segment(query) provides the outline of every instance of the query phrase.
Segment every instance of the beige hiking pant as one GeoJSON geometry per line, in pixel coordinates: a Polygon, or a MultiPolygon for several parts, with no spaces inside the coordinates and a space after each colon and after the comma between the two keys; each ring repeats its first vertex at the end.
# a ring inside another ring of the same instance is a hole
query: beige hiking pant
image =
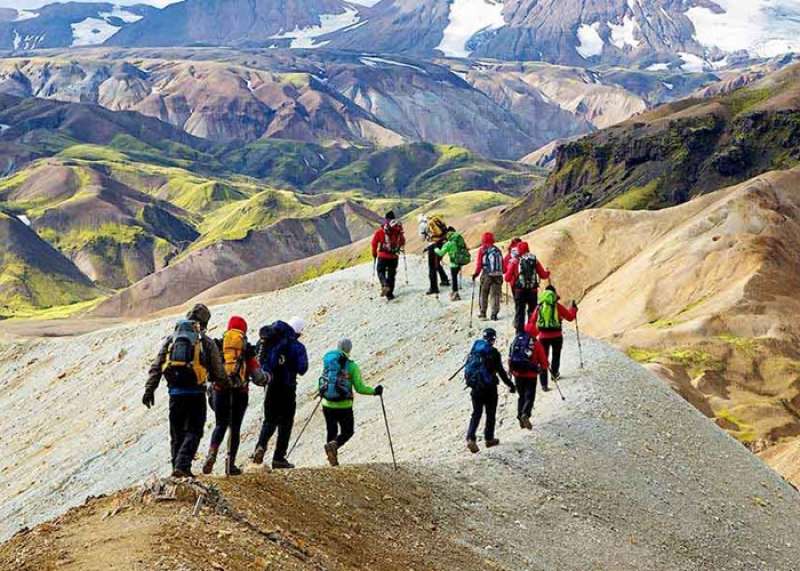
{"type": "Polygon", "coordinates": [[[491,297],[491,315],[493,319],[499,315],[503,281],[503,276],[489,276],[483,273],[480,278],[479,307],[481,317],[486,317],[490,299],[491,297]]]}

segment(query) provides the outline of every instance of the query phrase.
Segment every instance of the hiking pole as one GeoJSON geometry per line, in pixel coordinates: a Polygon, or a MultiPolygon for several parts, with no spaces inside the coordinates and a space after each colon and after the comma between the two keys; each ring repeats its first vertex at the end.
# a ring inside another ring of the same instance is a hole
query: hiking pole
{"type": "Polygon", "coordinates": [[[466,361],[450,378],[449,376],[448,382],[452,381],[460,373],[464,370],[466,366],[466,361]]]}
{"type": "Polygon", "coordinates": [[[374,285],[374,281],[376,273],[376,258],[373,257],[373,264],[371,277],[370,282],[370,286],[374,285]]]}
{"type": "Polygon", "coordinates": [[[311,414],[308,418],[306,422],[300,432],[297,438],[289,451],[286,456],[287,460],[292,453],[295,448],[299,442],[302,436],[309,425],[320,405],[322,401],[320,397],[311,414]]]}
{"type": "Polygon", "coordinates": [[[395,453],[393,448],[393,444],[389,426],[388,419],[384,403],[383,395],[381,394],[379,398],[381,403],[382,410],[385,422],[386,429],[390,447],[394,469],[397,470],[397,466],[396,462],[395,453]]]}
{"type": "Polygon", "coordinates": [[[229,406],[228,429],[227,455],[225,465],[225,476],[229,477],[231,474],[233,463],[231,452],[232,450],[233,426],[234,399],[233,394],[233,389],[230,390],[229,406]]]}
{"type": "Polygon", "coordinates": [[[578,319],[577,315],[575,315],[575,321],[577,340],[579,351],[580,369],[584,369],[584,365],[582,349],[578,319]]]}
{"type": "Polygon", "coordinates": [[[551,379],[555,385],[561,397],[562,402],[563,401],[567,400],[566,399],[562,391],[561,390],[555,375],[553,374],[552,369],[549,369],[551,379]]]}
{"type": "Polygon", "coordinates": [[[403,255],[405,278],[406,284],[408,287],[409,283],[408,270],[407,263],[407,259],[405,250],[402,251],[403,255]]]}
{"type": "Polygon", "coordinates": [[[473,279],[472,284],[472,289],[470,309],[470,319],[469,326],[471,332],[473,325],[474,299],[475,301],[475,282],[473,279]]]}

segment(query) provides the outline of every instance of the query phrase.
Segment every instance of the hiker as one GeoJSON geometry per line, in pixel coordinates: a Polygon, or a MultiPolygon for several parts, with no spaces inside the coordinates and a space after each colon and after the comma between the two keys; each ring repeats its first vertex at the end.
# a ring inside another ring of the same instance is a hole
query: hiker
{"type": "MultiPolygon", "coordinates": [[[[516,335],[511,345],[509,355],[509,369],[514,378],[518,394],[517,413],[520,428],[531,430],[532,425],[530,420],[536,396],[537,377],[549,367],[548,359],[544,348],[535,336],[526,331],[516,335]]],[[[544,390],[548,390],[545,385],[544,390]]]]}
{"type": "Polygon", "coordinates": [[[319,389],[326,426],[326,442],[324,449],[328,460],[331,466],[338,466],[338,452],[350,439],[354,434],[354,425],[353,404],[354,390],[357,394],[380,396],[384,393],[381,384],[373,388],[364,383],[358,364],[350,358],[353,343],[348,339],[341,339],[336,350],[328,352],[323,359],[324,369],[319,381],[319,389]]]}
{"type": "Polygon", "coordinates": [[[377,260],[377,271],[381,286],[381,296],[390,301],[394,299],[396,276],[399,263],[399,256],[405,245],[405,238],[402,225],[392,210],[386,214],[384,224],[374,233],[372,241],[372,252],[373,260],[377,260]]]}
{"type": "Polygon", "coordinates": [[[164,341],[156,358],[151,365],[142,402],[149,410],[155,403],[155,392],[163,375],[167,382],[169,397],[169,413],[172,473],[172,477],[194,477],[191,468],[202,438],[206,419],[205,382],[225,383],[227,375],[217,345],[206,333],[211,314],[206,305],[198,304],[187,314],[185,319],[178,321],[173,333],[164,341]]]}
{"type": "Polygon", "coordinates": [[[475,270],[472,277],[473,282],[480,276],[479,303],[479,319],[486,319],[491,298],[491,319],[496,322],[499,314],[502,291],[504,271],[503,255],[501,250],[495,245],[495,237],[492,232],[483,233],[481,246],[477,254],[475,270]]]}
{"type": "Polygon", "coordinates": [[[510,263],[513,258],[518,257],[518,247],[522,240],[518,237],[514,237],[509,244],[507,252],[503,259],[504,273],[506,272],[510,263]]]}
{"type": "Polygon", "coordinates": [[[459,292],[459,278],[462,268],[471,262],[471,255],[462,235],[456,231],[453,227],[448,227],[446,243],[440,248],[434,250],[436,255],[441,257],[448,256],[450,265],[452,290],[450,296],[451,301],[457,301],[461,299],[459,292]]]}
{"type": "Polygon", "coordinates": [[[420,234],[430,244],[425,250],[428,256],[428,266],[430,287],[425,295],[438,295],[440,292],[440,287],[450,287],[450,281],[441,263],[442,257],[436,254],[436,250],[443,247],[447,239],[447,233],[448,227],[440,216],[434,215],[429,218],[423,214],[419,219],[420,225],[420,234]]]}
{"type": "Polygon", "coordinates": [[[540,279],[549,279],[551,273],[545,269],[537,258],[530,252],[528,242],[521,241],[517,246],[517,256],[512,255],[507,268],[505,276],[506,282],[510,284],[515,302],[515,316],[514,323],[517,334],[523,332],[526,324],[538,303],[538,291],[540,279]]]}
{"type": "Polygon", "coordinates": [[[229,445],[226,474],[235,476],[242,473],[235,463],[240,443],[241,426],[249,403],[249,381],[259,386],[266,386],[267,379],[256,358],[255,348],[249,344],[246,336],[248,328],[247,322],[242,317],[234,316],[229,319],[227,330],[220,343],[227,379],[225,384],[215,383],[210,385],[211,391],[210,400],[212,409],[215,413],[215,427],[212,434],[208,453],[202,470],[204,474],[210,474],[216,462],[219,448],[224,439],[226,431],[230,428],[229,445]]]}
{"type": "MultiPolygon", "coordinates": [[[[562,305],[555,287],[549,284],[538,297],[538,305],[528,322],[525,329],[529,334],[537,336],[550,360],[551,364],[550,370],[555,381],[560,380],[560,366],[563,341],[562,320],[573,321],[577,318],[578,306],[574,300],[569,308],[562,305]]],[[[548,391],[548,371],[546,367],[540,374],[540,382],[543,390],[548,391]]]]}
{"type": "Polygon", "coordinates": [[[302,335],[305,323],[302,319],[295,317],[286,322],[278,321],[261,329],[258,356],[262,369],[273,377],[267,387],[264,403],[264,419],[255,451],[252,457],[255,464],[262,464],[270,438],[278,431],[277,441],[273,455],[272,469],[290,469],[294,467],[286,458],[296,411],[296,399],[297,377],[305,375],[308,370],[308,358],[306,348],[299,340],[302,335]]]}
{"type": "Polygon", "coordinates": [[[501,442],[495,436],[496,413],[498,402],[498,376],[506,384],[512,394],[517,390],[510,380],[502,362],[502,358],[499,352],[494,346],[498,336],[494,329],[489,328],[484,331],[482,338],[474,343],[469,355],[464,369],[467,386],[471,389],[471,397],[473,409],[466,437],[468,451],[476,454],[479,450],[476,439],[476,434],[484,409],[486,414],[486,419],[484,429],[484,441],[487,448],[495,447],[501,442]]]}

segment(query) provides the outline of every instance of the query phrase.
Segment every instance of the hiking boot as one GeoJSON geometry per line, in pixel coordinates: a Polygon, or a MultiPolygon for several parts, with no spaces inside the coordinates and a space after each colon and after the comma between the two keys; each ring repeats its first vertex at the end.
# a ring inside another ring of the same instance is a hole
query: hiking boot
{"type": "Polygon", "coordinates": [[[552,375],[553,380],[556,381],[560,380],[561,378],[560,372],[554,372],[552,375]]]}
{"type": "Polygon", "coordinates": [[[523,428],[528,430],[532,430],[532,424],[529,416],[524,416],[522,419],[523,428]]]}
{"type": "Polygon", "coordinates": [[[295,466],[285,459],[273,459],[272,464],[272,470],[289,469],[293,469],[295,466]]]}
{"type": "Polygon", "coordinates": [[[440,282],[440,287],[449,287],[451,284],[449,280],[446,279],[440,282]]]}
{"type": "Polygon", "coordinates": [[[264,457],[266,452],[265,448],[260,446],[255,449],[254,453],[251,457],[252,463],[259,465],[263,464],[264,457]]]}
{"type": "Polygon", "coordinates": [[[498,315],[494,314],[496,315],[492,315],[491,318],[492,321],[498,321],[499,319],[498,315]]]}
{"type": "Polygon", "coordinates": [[[195,478],[195,475],[189,470],[184,470],[175,468],[172,473],[170,477],[177,478],[195,478]]]}
{"type": "Polygon", "coordinates": [[[474,454],[479,452],[479,448],[476,441],[474,440],[467,440],[467,447],[470,452],[474,454]]]}
{"type": "Polygon", "coordinates": [[[450,296],[450,300],[453,301],[459,301],[462,299],[461,298],[458,292],[451,292],[450,296]]]}
{"type": "Polygon", "coordinates": [[[387,286],[383,286],[381,289],[381,297],[388,297],[391,293],[391,291],[389,287],[387,286]]]}
{"type": "Polygon", "coordinates": [[[435,289],[429,289],[426,293],[426,295],[437,295],[437,297],[440,293],[440,291],[435,289]]]}
{"type": "Polygon", "coordinates": [[[549,392],[551,390],[548,385],[544,385],[543,384],[542,389],[544,392],[549,392]]]}
{"type": "Polygon", "coordinates": [[[234,465],[233,465],[229,467],[228,471],[228,475],[231,476],[238,476],[242,474],[242,470],[238,467],[234,465]]]}
{"type": "Polygon", "coordinates": [[[486,320],[487,318],[486,314],[479,314],[478,317],[478,319],[482,320],[486,320]]]}
{"type": "Polygon", "coordinates": [[[395,299],[395,295],[390,291],[385,296],[388,301],[391,301],[395,299]]]}
{"type": "Polygon", "coordinates": [[[202,473],[206,475],[211,474],[217,458],[217,450],[210,450],[207,457],[205,462],[202,468],[202,473]]]}
{"type": "Polygon", "coordinates": [[[487,448],[491,448],[496,446],[500,444],[500,440],[496,438],[495,438],[490,439],[485,441],[485,445],[487,448]]]}
{"type": "Polygon", "coordinates": [[[525,417],[523,416],[519,416],[518,419],[519,425],[521,429],[525,429],[526,428],[525,417]]]}
{"type": "Polygon", "coordinates": [[[338,443],[335,441],[331,441],[324,445],[324,449],[328,460],[330,465],[334,467],[339,466],[338,457],[338,443]]]}

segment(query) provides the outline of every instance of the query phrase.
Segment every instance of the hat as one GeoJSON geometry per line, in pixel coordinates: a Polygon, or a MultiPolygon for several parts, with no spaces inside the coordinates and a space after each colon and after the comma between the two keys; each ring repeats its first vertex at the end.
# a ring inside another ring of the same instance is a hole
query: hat
{"type": "Polygon", "coordinates": [[[237,330],[247,334],[248,327],[247,323],[245,319],[239,316],[233,316],[229,319],[228,326],[228,330],[237,330]]]}
{"type": "Polygon", "coordinates": [[[305,322],[302,318],[298,317],[292,317],[288,322],[288,324],[294,331],[298,336],[301,335],[305,327],[305,322]]]}
{"type": "Polygon", "coordinates": [[[488,328],[484,330],[483,334],[483,338],[487,341],[491,343],[495,342],[497,338],[497,333],[495,329],[491,328],[488,328]]]}
{"type": "Polygon", "coordinates": [[[202,328],[206,328],[209,322],[211,317],[211,313],[207,306],[203,304],[196,304],[187,314],[187,319],[193,321],[197,321],[202,328]]]}
{"type": "Polygon", "coordinates": [[[338,350],[348,355],[352,352],[352,340],[344,338],[339,341],[337,346],[338,350]]]}
{"type": "Polygon", "coordinates": [[[395,220],[396,218],[394,211],[390,211],[386,213],[385,218],[387,220],[395,220]]]}

